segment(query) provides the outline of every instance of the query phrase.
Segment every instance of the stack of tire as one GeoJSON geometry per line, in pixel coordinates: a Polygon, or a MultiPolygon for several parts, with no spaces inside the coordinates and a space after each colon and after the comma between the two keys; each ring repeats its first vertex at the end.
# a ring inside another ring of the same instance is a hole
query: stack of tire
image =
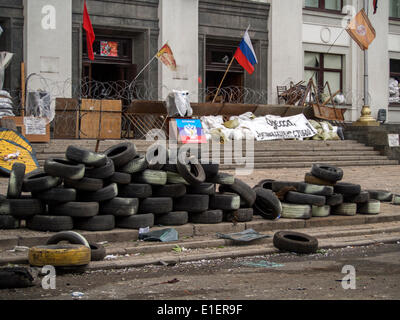
{"type": "Polygon", "coordinates": [[[252,207],[256,197],[255,192],[246,184],[230,175],[219,171],[219,164],[199,164],[194,158],[188,157],[189,163],[165,164],[156,157],[167,150],[161,144],[152,146],[144,156],[137,152],[135,145],[128,141],[111,147],[101,154],[72,146],[67,147],[65,159],[51,158],[46,160],[43,169],[24,176],[25,168],[14,167],[9,182],[18,181],[18,191],[6,200],[9,205],[9,217],[26,220],[26,227],[33,230],[59,232],[73,229],[92,231],[104,231],[116,228],[138,229],[158,225],[174,226],[183,225],[189,222],[211,224],[226,221],[240,222],[251,221],[253,217],[252,207]],[[31,193],[31,196],[21,196],[22,191],[31,193]],[[218,193],[216,185],[220,185],[218,193]]]}
{"type": "Polygon", "coordinates": [[[306,174],[305,178],[305,182],[299,182],[263,180],[256,186],[269,190],[279,196],[282,200],[282,212],[281,217],[291,219],[309,219],[313,217],[326,217],[331,215],[353,216],[358,213],[363,214],[379,214],[380,210],[380,201],[376,200],[377,196],[373,195],[373,191],[362,191],[360,185],[348,183],[340,182],[343,177],[343,170],[337,167],[325,164],[313,164],[311,172],[306,174]]]}

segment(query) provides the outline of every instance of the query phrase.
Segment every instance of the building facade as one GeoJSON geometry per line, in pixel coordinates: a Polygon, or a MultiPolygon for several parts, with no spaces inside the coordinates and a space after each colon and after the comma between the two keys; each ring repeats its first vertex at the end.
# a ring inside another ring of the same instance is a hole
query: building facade
{"type": "MultiPolygon", "coordinates": [[[[65,83],[62,93],[56,93],[65,97],[75,96],[83,78],[89,81],[131,83],[142,68],[151,60],[162,45],[168,42],[173,51],[178,67],[176,72],[172,72],[155,60],[144,71],[136,81],[146,86],[146,99],[164,99],[172,89],[189,90],[192,102],[209,100],[208,92],[217,87],[247,27],[259,62],[253,75],[248,75],[237,63],[233,63],[223,85],[242,88],[259,93],[259,103],[278,104],[277,86],[306,81],[312,77],[316,84],[322,86],[328,81],[333,92],[340,90],[346,98],[346,120],[357,121],[364,103],[363,96],[364,55],[358,46],[348,35],[344,28],[350,18],[363,8],[364,0],[146,0],[87,0],[87,6],[96,36],[94,45],[95,61],[90,61],[86,54],[86,35],[82,28],[83,10],[83,0],[0,0],[0,24],[5,31],[0,38],[0,50],[13,52],[15,57],[6,72],[5,87],[12,90],[20,89],[20,63],[25,62],[25,75],[37,74],[55,83],[65,83]]],[[[379,1],[379,7],[375,15],[370,0],[369,16],[377,35],[368,52],[370,106],[375,118],[380,109],[386,110],[389,122],[400,123],[400,98],[389,89],[389,79],[400,80],[400,0],[379,1]]],[[[37,78],[32,78],[30,88],[39,89],[42,84],[37,78]]],[[[241,102],[248,102],[244,94],[241,102]]]]}

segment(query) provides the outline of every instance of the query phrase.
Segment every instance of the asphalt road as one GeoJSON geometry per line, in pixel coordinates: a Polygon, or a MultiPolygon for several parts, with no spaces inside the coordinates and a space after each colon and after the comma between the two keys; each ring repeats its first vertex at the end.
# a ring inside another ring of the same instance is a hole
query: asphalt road
{"type": "Polygon", "coordinates": [[[121,270],[87,272],[80,274],[56,274],[56,288],[46,290],[41,287],[42,277],[37,278],[37,286],[28,288],[0,290],[0,299],[15,300],[21,299],[58,300],[100,300],[104,299],[135,300],[291,300],[312,300],[316,299],[339,300],[355,299],[360,300],[375,300],[400,299],[400,244],[368,246],[324,251],[314,255],[299,255],[288,253],[267,256],[184,263],[173,266],[151,266],[121,270]],[[353,285],[356,289],[344,289],[342,284],[353,285]],[[355,270],[349,269],[343,273],[343,266],[353,266],[355,270]],[[84,293],[79,298],[72,295],[77,292],[84,293]],[[355,272],[353,278],[350,270],[355,272]]]}

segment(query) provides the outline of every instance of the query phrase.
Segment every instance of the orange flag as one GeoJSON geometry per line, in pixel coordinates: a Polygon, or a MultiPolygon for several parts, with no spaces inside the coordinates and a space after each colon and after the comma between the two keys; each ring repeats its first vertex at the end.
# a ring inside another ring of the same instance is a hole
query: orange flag
{"type": "Polygon", "coordinates": [[[367,50],[370,44],[372,43],[376,36],[376,33],[364,9],[362,9],[350,22],[347,27],[346,30],[348,33],[359,46],[363,50],[367,50]]]}
{"type": "Polygon", "coordinates": [[[168,44],[165,44],[159,51],[156,56],[156,57],[170,69],[173,71],[176,71],[176,67],[177,68],[175,59],[171,49],[168,44]]]}

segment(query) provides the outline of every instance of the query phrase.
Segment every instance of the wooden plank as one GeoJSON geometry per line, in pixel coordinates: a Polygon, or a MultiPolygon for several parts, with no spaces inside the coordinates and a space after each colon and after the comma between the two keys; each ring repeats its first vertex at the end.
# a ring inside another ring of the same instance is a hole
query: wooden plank
{"type": "Polygon", "coordinates": [[[54,122],[54,139],[74,139],[79,138],[79,103],[77,99],[67,98],[56,98],[55,115],[54,122]]]}
{"type": "Polygon", "coordinates": [[[20,116],[22,117],[5,117],[1,118],[6,120],[9,119],[15,120],[14,121],[17,128],[21,130],[19,131],[25,136],[28,141],[33,142],[49,142],[50,140],[50,124],[46,124],[46,134],[44,135],[27,135],[26,132],[24,122],[24,117],[20,116]]]}
{"type": "Polygon", "coordinates": [[[82,102],[80,110],[81,120],[80,139],[120,139],[121,135],[121,122],[122,100],[104,100],[82,99],[82,102]],[[100,126],[100,133],[99,130],[99,124],[100,126]]]}

